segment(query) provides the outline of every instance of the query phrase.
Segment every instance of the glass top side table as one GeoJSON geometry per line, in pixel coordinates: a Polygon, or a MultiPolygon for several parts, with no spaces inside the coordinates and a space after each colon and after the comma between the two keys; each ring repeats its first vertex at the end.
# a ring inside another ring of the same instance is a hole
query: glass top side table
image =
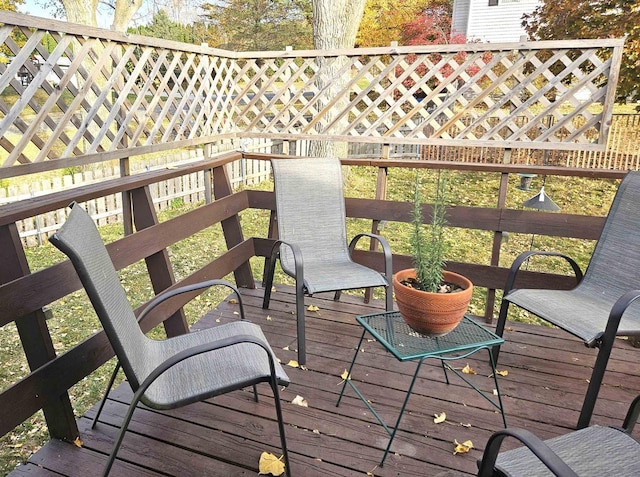
{"type": "Polygon", "coordinates": [[[341,400],[348,384],[356,393],[389,435],[390,438],[380,464],[382,466],[387,456],[404,412],[423,361],[428,358],[440,359],[444,370],[446,383],[449,384],[447,370],[452,371],[500,411],[504,426],[507,427],[502,401],[499,390],[495,365],[491,351],[492,347],[503,344],[503,339],[466,316],[456,328],[444,336],[435,337],[420,334],[409,327],[402,318],[399,312],[393,311],[355,317],[357,321],[363,328],[363,332],[348,372],[349,378],[345,380],[336,406],[340,405],[341,400]],[[394,427],[390,428],[378,414],[350,377],[363,341],[367,333],[374,337],[382,346],[400,361],[418,361],[417,366],[394,427]],[[487,349],[492,369],[497,397],[497,402],[473,384],[469,379],[445,362],[467,357],[483,349],[487,349]]]}

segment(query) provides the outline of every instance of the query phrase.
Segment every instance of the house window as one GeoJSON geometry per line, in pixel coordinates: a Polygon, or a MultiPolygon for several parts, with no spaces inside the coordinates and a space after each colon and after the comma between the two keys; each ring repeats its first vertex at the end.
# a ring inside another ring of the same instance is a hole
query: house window
{"type": "Polygon", "coordinates": [[[499,0],[488,0],[488,5],[491,6],[497,6],[499,0]]]}

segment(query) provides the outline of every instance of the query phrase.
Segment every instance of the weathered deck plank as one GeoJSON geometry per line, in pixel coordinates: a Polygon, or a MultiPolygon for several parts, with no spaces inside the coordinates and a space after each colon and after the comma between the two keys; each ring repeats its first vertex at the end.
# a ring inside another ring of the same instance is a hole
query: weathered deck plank
{"type": "MultiPolygon", "coordinates": [[[[321,309],[307,314],[308,369],[286,367],[292,384],[281,392],[293,474],[307,476],[347,476],[368,474],[379,476],[474,475],[477,461],[490,434],[501,427],[501,417],[493,407],[454,375],[447,386],[438,361],[425,361],[392,449],[383,469],[377,466],[389,438],[364,405],[349,388],[340,407],[336,407],[342,372],[348,367],[361,333],[353,315],[381,311],[382,303],[363,304],[360,298],[346,296],[338,303],[328,294],[306,299],[321,309]],[[466,455],[453,455],[453,440],[471,440],[476,448],[466,455]],[[290,404],[296,394],[306,398],[309,408],[290,404]],[[447,423],[434,424],[432,414],[447,412],[447,423]]],[[[260,385],[261,401],[255,403],[250,392],[239,391],[164,414],[146,409],[137,410],[111,475],[256,475],[259,456],[263,450],[279,453],[279,439],[269,387],[260,385]]],[[[510,373],[499,379],[509,426],[526,427],[545,439],[565,432],[574,427],[596,353],[557,329],[512,323],[497,367],[510,373]]],[[[11,477],[63,475],[72,477],[97,474],[103,466],[132,392],[125,383],[113,391],[95,430],[90,430],[90,418],[95,415],[95,407],[79,420],[83,447],[52,441],[12,473],[11,477]]],[[[364,343],[352,378],[389,424],[394,422],[415,366],[397,361],[372,340],[364,343]]],[[[640,365],[637,351],[621,339],[613,353],[593,421],[602,424],[620,424],[630,400],[640,392],[640,365]]],[[[261,310],[262,290],[243,290],[248,319],[261,325],[282,363],[296,359],[293,293],[291,289],[281,285],[272,297],[270,310],[261,310]]],[[[479,373],[472,378],[480,388],[490,393],[494,387],[485,351],[453,364],[469,365],[479,373]]],[[[233,312],[238,306],[225,302],[193,327],[199,329],[238,318],[233,312]]]]}

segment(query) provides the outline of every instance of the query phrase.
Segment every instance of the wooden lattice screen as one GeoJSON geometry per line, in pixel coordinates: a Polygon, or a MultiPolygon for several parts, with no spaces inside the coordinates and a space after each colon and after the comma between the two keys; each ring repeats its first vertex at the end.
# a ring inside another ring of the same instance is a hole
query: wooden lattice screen
{"type": "Polygon", "coordinates": [[[516,148],[602,150],[606,143],[623,45],[622,40],[601,40],[499,44],[480,44],[340,50],[237,53],[141,37],[4,12],[0,14],[0,47],[4,62],[0,60],[0,177],[134,155],[142,153],[208,143],[224,137],[269,137],[287,139],[324,139],[363,142],[490,146],[516,148]]]}

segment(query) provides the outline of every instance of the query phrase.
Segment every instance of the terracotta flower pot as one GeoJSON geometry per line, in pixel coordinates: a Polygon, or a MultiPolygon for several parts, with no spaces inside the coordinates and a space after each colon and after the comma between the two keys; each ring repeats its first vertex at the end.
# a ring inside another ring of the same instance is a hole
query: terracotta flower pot
{"type": "Polygon", "coordinates": [[[452,293],[435,293],[418,290],[402,284],[402,281],[415,276],[415,269],[406,269],[396,273],[393,278],[393,287],[398,308],[405,321],[411,328],[420,333],[435,336],[443,335],[454,329],[462,319],[468,308],[473,290],[473,284],[464,276],[451,272],[446,271],[443,273],[444,281],[456,284],[463,289],[452,293]]]}

